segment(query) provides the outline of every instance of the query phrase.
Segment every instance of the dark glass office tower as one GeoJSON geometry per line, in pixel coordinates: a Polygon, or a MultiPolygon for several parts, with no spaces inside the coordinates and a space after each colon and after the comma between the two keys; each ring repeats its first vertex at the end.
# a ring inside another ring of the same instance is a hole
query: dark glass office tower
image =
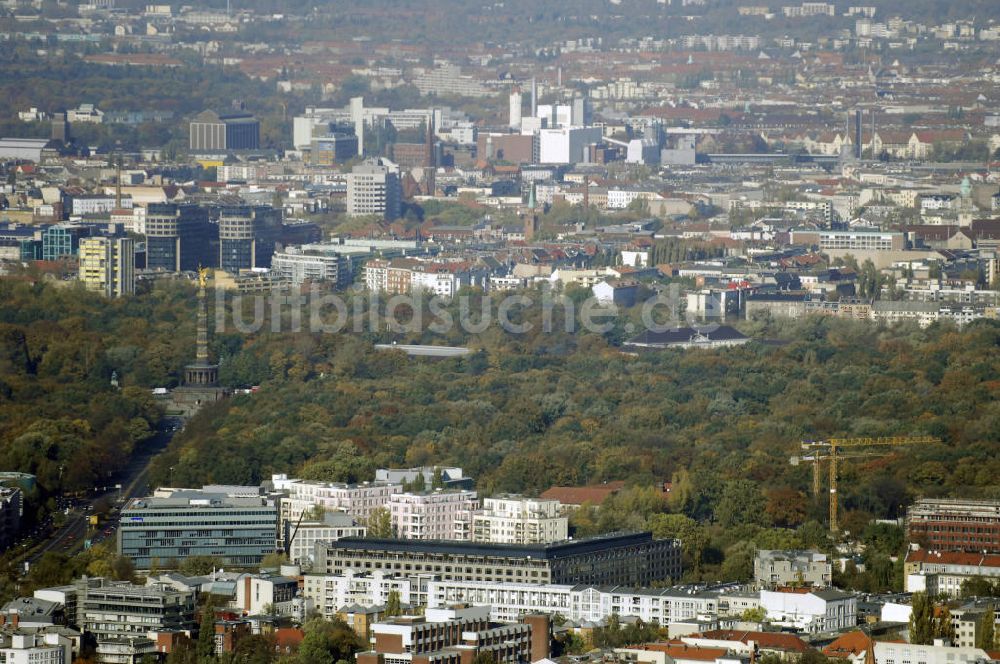
{"type": "Polygon", "coordinates": [[[180,271],[194,271],[201,267],[213,267],[217,265],[216,255],[212,248],[217,245],[218,227],[210,223],[207,211],[196,205],[180,204],[150,204],[147,209],[146,230],[147,269],[175,272],[180,271]]]}
{"type": "Polygon", "coordinates": [[[276,243],[279,241],[282,228],[281,210],[266,206],[227,206],[221,209],[219,220],[219,265],[224,271],[235,274],[242,270],[270,266],[276,243]]]}

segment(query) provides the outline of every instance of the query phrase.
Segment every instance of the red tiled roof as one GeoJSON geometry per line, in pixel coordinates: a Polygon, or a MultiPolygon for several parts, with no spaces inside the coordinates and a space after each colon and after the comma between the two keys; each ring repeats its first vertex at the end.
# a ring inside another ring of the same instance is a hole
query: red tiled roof
{"type": "Polygon", "coordinates": [[[924,143],[945,142],[961,142],[965,140],[966,134],[964,130],[960,129],[943,129],[945,130],[925,131],[917,131],[916,134],[919,140],[924,143]]]}
{"type": "Polygon", "coordinates": [[[931,563],[970,566],[1000,567],[1000,554],[987,554],[945,551],[933,551],[921,548],[907,552],[906,563],[931,563]]]}
{"type": "Polygon", "coordinates": [[[277,647],[284,651],[297,649],[304,637],[304,633],[302,629],[296,628],[278,628],[275,633],[275,638],[277,647]]]}
{"type": "Polygon", "coordinates": [[[879,138],[883,144],[890,145],[902,145],[907,144],[912,136],[912,132],[898,131],[879,131],[878,134],[879,138]]]}
{"type": "Polygon", "coordinates": [[[822,653],[828,657],[847,658],[858,654],[867,650],[871,642],[871,638],[859,629],[842,635],[822,649],[822,653]]]}
{"type": "Polygon", "coordinates": [[[745,631],[732,630],[712,630],[698,635],[699,638],[726,641],[737,641],[743,643],[753,642],[763,649],[779,650],[803,653],[809,651],[809,646],[800,638],[792,634],[773,632],[745,631]]]}

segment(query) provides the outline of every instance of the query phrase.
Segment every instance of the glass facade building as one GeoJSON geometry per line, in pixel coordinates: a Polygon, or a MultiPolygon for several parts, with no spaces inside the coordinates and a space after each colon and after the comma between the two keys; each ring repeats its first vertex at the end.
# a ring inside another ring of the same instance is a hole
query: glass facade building
{"type": "Polygon", "coordinates": [[[232,274],[258,267],[270,267],[275,248],[280,238],[282,227],[281,210],[266,206],[225,206],[221,211],[219,218],[220,257],[218,262],[221,269],[232,274]]]}
{"type": "Polygon", "coordinates": [[[47,228],[42,235],[42,259],[48,261],[55,261],[61,258],[74,256],[78,254],[80,238],[89,236],[90,228],[60,224],[47,228]]]}
{"type": "Polygon", "coordinates": [[[118,536],[118,553],[131,558],[139,569],[150,569],[154,562],[160,567],[172,567],[189,556],[210,556],[220,559],[225,566],[248,567],[259,565],[264,556],[275,551],[277,532],[277,507],[274,500],[263,496],[232,496],[220,493],[189,489],[177,489],[168,494],[131,500],[121,512],[118,536]]]}
{"type": "Polygon", "coordinates": [[[150,204],[147,209],[146,230],[147,269],[172,272],[197,270],[199,266],[210,267],[217,265],[213,249],[217,241],[217,227],[210,223],[207,211],[195,205],[159,204],[150,204]]]}

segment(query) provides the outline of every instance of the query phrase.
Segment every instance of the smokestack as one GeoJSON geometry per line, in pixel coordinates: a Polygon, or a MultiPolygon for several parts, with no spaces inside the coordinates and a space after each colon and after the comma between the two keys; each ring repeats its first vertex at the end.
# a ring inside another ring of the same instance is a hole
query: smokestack
{"type": "Polygon", "coordinates": [[[427,127],[426,136],[426,150],[427,168],[425,188],[427,195],[434,196],[436,189],[436,158],[434,140],[434,130],[433,123],[429,122],[427,127]]]}
{"type": "Polygon", "coordinates": [[[532,77],[531,86],[531,117],[537,117],[538,104],[537,91],[537,82],[535,77],[532,77]]]}

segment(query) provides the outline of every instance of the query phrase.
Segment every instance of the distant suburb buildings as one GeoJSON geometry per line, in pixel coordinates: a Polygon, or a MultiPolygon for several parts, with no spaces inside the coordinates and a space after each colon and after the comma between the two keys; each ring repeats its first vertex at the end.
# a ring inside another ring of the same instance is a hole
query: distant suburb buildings
{"type": "Polygon", "coordinates": [[[249,150],[257,150],[260,146],[260,122],[248,113],[237,113],[220,115],[212,111],[204,111],[192,120],[189,127],[190,137],[189,145],[192,152],[219,152],[249,150]]]}

